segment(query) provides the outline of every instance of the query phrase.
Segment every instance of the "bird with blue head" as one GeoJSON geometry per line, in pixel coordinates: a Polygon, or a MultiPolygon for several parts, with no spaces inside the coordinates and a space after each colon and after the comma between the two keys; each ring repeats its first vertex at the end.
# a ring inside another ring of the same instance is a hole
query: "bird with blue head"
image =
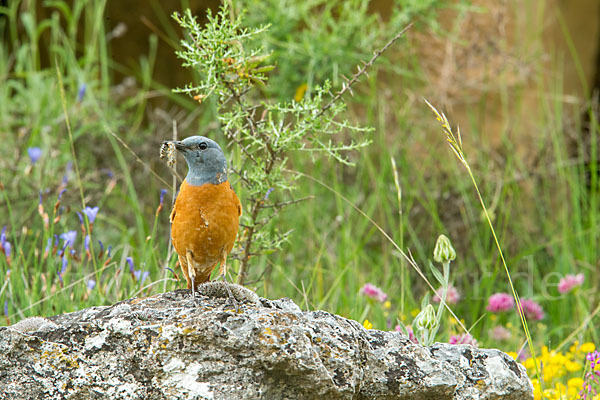
{"type": "Polygon", "coordinates": [[[201,136],[193,136],[180,141],[165,141],[162,146],[173,148],[184,157],[188,166],[188,173],[181,185],[170,217],[172,242],[179,259],[179,263],[193,297],[199,284],[209,281],[213,269],[220,263],[219,277],[225,280],[227,271],[226,260],[233,247],[238,231],[239,221],[242,211],[241,204],[228,179],[226,158],[221,148],[214,140],[201,136]]]}

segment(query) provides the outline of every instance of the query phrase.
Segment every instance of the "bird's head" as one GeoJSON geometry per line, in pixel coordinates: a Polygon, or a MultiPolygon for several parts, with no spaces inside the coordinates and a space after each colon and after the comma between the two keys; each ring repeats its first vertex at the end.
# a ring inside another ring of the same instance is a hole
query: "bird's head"
{"type": "Polygon", "coordinates": [[[178,152],[184,156],[189,168],[186,180],[189,185],[198,186],[202,185],[206,183],[219,184],[227,180],[227,162],[224,154],[220,146],[214,141],[202,136],[191,136],[181,141],[165,142],[173,144],[178,152]]]}

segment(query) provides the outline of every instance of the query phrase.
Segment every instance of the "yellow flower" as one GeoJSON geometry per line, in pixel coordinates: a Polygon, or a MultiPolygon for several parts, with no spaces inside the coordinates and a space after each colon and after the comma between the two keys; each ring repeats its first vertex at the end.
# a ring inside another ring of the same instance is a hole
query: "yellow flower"
{"type": "Polygon", "coordinates": [[[391,307],[391,301],[388,300],[384,302],[384,308],[386,309],[390,309],[391,307]]]}
{"type": "Polygon", "coordinates": [[[523,364],[526,368],[531,370],[535,369],[535,364],[533,358],[527,358],[523,364]]]}
{"type": "Polygon", "coordinates": [[[582,366],[581,365],[581,364],[576,362],[568,361],[565,366],[566,370],[570,372],[575,372],[580,370],[582,366]]]}
{"type": "Polygon", "coordinates": [[[371,322],[367,319],[366,318],[363,324],[363,327],[368,330],[373,328],[373,326],[371,322]]]}
{"type": "Polygon", "coordinates": [[[595,351],[596,348],[594,343],[588,342],[584,343],[583,343],[580,348],[580,351],[587,353],[589,353],[595,351]]]}
{"type": "Polygon", "coordinates": [[[570,346],[569,351],[571,353],[576,353],[578,351],[579,345],[579,341],[576,341],[570,346]]]}
{"type": "Polygon", "coordinates": [[[532,379],[533,389],[534,399],[537,400],[541,400],[541,390],[539,382],[537,379],[532,379]]]}
{"type": "Polygon", "coordinates": [[[421,310],[416,308],[412,310],[411,313],[410,313],[413,318],[416,317],[417,313],[418,315],[420,311],[421,310]]]}
{"type": "Polygon", "coordinates": [[[304,95],[308,87],[306,83],[304,83],[297,87],[294,97],[294,99],[296,102],[300,102],[304,97],[304,95]]]}
{"type": "Polygon", "coordinates": [[[489,317],[491,321],[496,321],[497,317],[495,314],[491,314],[489,317]]]}
{"type": "Polygon", "coordinates": [[[515,352],[507,352],[507,354],[515,360],[517,360],[518,354],[515,352]]]}
{"type": "Polygon", "coordinates": [[[581,388],[583,385],[584,381],[582,378],[578,378],[572,378],[568,380],[567,385],[570,389],[570,387],[574,387],[581,388]]]}

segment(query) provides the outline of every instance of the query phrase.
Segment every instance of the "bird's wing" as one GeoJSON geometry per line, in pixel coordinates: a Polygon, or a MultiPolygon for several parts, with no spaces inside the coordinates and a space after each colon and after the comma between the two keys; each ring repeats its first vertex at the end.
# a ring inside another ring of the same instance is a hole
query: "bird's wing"
{"type": "Polygon", "coordinates": [[[176,209],[175,205],[173,205],[172,210],[170,214],[170,215],[169,219],[171,224],[172,224],[175,218],[176,213],[176,209]]]}
{"type": "Polygon", "coordinates": [[[238,212],[238,216],[239,218],[242,214],[242,208],[241,203],[237,195],[230,183],[230,189],[232,193],[234,201],[236,205],[238,212]]]}
{"type": "Polygon", "coordinates": [[[238,212],[238,216],[239,218],[242,214],[242,208],[241,203],[237,195],[233,192],[234,199],[236,203],[236,205],[238,212]]]}
{"type": "Polygon", "coordinates": [[[179,189],[176,194],[174,199],[173,200],[172,210],[169,217],[170,223],[172,224],[176,215],[176,201],[180,191],[180,189],[179,189]]]}

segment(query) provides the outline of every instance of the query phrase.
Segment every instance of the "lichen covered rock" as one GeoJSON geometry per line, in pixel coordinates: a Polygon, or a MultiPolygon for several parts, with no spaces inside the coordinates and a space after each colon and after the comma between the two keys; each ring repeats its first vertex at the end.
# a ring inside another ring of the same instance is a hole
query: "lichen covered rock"
{"type": "Polygon", "coordinates": [[[364,329],[359,323],[323,311],[303,312],[289,299],[272,301],[242,294],[237,313],[226,298],[200,296],[194,303],[185,289],[149,297],[132,299],[106,307],[95,307],[68,314],[22,323],[19,327],[0,328],[0,384],[4,395],[11,399],[257,399],[532,399],[532,387],[524,368],[501,351],[477,349],[467,345],[436,344],[428,348],[415,345],[400,333],[364,329]]]}

